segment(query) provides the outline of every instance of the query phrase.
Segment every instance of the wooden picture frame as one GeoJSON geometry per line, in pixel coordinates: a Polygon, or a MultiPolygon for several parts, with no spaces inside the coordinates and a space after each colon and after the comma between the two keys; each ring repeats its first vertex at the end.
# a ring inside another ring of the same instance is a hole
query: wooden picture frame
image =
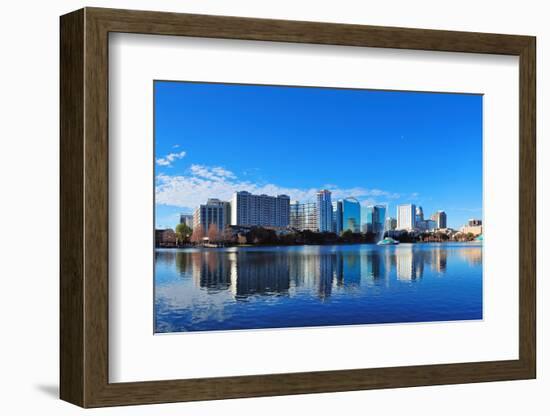
{"type": "Polygon", "coordinates": [[[60,210],[60,395],[62,399],[83,407],[93,407],[327,392],[536,378],[536,223],[535,60],[536,42],[534,37],[524,36],[337,24],[92,8],[85,8],[60,17],[61,55],[60,127],[61,133],[60,210]],[[108,170],[108,34],[114,32],[303,43],[510,55],[519,56],[520,181],[519,326],[519,359],[515,360],[348,370],[124,383],[109,383],[108,374],[108,170]]]}

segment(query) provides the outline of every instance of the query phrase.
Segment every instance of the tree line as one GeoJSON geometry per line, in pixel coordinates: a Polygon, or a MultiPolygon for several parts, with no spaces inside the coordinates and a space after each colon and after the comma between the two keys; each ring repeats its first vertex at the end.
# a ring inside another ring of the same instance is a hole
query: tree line
{"type": "MultiPolygon", "coordinates": [[[[220,230],[216,224],[210,224],[207,231],[200,225],[192,229],[184,224],[178,224],[176,228],[176,242],[177,246],[190,245],[200,245],[207,241],[212,244],[233,245],[305,245],[376,243],[380,236],[371,232],[363,233],[347,230],[339,235],[333,232],[317,232],[309,230],[295,231],[289,231],[278,233],[273,229],[261,227],[252,227],[248,230],[239,232],[229,227],[220,230]]],[[[404,232],[398,233],[392,233],[392,237],[396,240],[403,243],[425,242],[470,241],[474,240],[475,236],[471,233],[465,234],[450,235],[442,231],[417,233],[404,232]]]]}
{"type": "Polygon", "coordinates": [[[252,227],[247,232],[237,232],[229,227],[222,230],[219,229],[216,224],[210,224],[206,231],[200,224],[192,229],[184,224],[179,224],[176,228],[176,235],[177,245],[186,245],[191,244],[198,245],[204,243],[207,237],[208,243],[230,245],[238,244],[263,245],[301,245],[305,244],[312,245],[330,244],[351,243],[372,243],[376,242],[376,235],[373,233],[355,233],[349,230],[345,231],[341,235],[331,232],[317,232],[309,230],[297,231],[291,231],[278,233],[274,230],[258,226],[252,227]]]}

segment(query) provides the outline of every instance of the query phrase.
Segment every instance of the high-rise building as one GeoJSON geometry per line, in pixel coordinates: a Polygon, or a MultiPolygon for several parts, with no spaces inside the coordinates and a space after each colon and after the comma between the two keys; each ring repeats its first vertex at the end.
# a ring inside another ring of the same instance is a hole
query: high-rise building
{"type": "Polygon", "coordinates": [[[321,232],[328,232],[332,231],[332,221],[333,223],[332,215],[333,217],[332,209],[331,192],[328,190],[321,190],[317,192],[317,198],[316,202],[317,206],[317,220],[318,230],[321,232]]]}
{"type": "Polygon", "coordinates": [[[193,215],[191,214],[180,214],[180,224],[184,224],[191,228],[193,228],[193,215]]]}
{"type": "Polygon", "coordinates": [[[414,230],[416,221],[416,205],[412,204],[397,205],[397,230],[414,230]]]}
{"type": "Polygon", "coordinates": [[[445,212],[445,211],[440,210],[435,213],[431,216],[431,219],[436,222],[436,228],[441,229],[447,228],[447,216],[445,212]]]}
{"type": "Polygon", "coordinates": [[[314,231],[318,231],[317,204],[312,202],[306,203],[300,203],[297,201],[293,201],[290,205],[290,226],[293,228],[301,231],[306,230],[314,231]]]}
{"type": "Polygon", "coordinates": [[[342,231],[342,224],[343,220],[342,216],[343,214],[342,201],[340,200],[338,201],[333,201],[332,204],[332,215],[333,219],[332,225],[333,223],[332,229],[336,234],[340,235],[342,231]]]}
{"type": "Polygon", "coordinates": [[[361,216],[362,227],[362,231],[366,233],[370,233],[374,232],[374,226],[373,228],[374,221],[373,216],[374,218],[374,207],[372,206],[368,206],[366,207],[362,207],[361,216]]]}
{"type": "Polygon", "coordinates": [[[360,227],[361,209],[360,204],[356,198],[349,197],[342,200],[342,231],[351,231],[355,233],[360,232],[360,227]]]}
{"type": "Polygon", "coordinates": [[[430,219],[428,219],[424,221],[426,225],[426,230],[428,231],[432,231],[436,229],[437,228],[437,224],[434,220],[430,219]]]}
{"type": "Polygon", "coordinates": [[[384,223],[386,215],[386,206],[380,205],[375,205],[374,207],[373,224],[373,228],[375,233],[383,232],[384,228],[384,223]]]}
{"type": "Polygon", "coordinates": [[[424,214],[421,206],[416,207],[416,221],[415,228],[420,231],[424,232],[428,231],[432,231],[437,228],[436,222],[434,220],[430,219],[426,219],[424,218],[424,214]]]}
{"type": "Polygon", "coordinates": [[[397,221],[395,218],[391,217],[386,217],[385,222],[385,230],[395,230],[397,227],[397,221]]]}
{"type": "Polygon", "coordinates": [[[378,218],[378,213],[375,207],[373,206],[368,206],[366,207],[367,219],[367,225],[366,230],[367,228],[368,232],[374,233],[376,232],[376,228],[378,221],[377,216],[378,218]]]}
{"type": "Polygon", "coordinates": [[[384,223],[386,215],[386,207],[382,205],[371,205],[366,207],[366,218],[364,222],[364,232],[378,233],[384,231],[384,223]]]}
{"type": "Polygon", "coordinates": [[[227,225],[228,213],[230,209],[230,206],[228,202],[217,199],[208,199],[206,204],[201,204],[195,211],[193,215],[193,228],[200,226],[206,233],[211,224],[215,224],[220,231],[224,229],[227,225]]]}
{"type": "Polygon", "coordinates": [[[235,192],[231,201],[231,225],[248,226],[281,227],[287,227],[290,222],[290,199],[287,195],[269,196],[264,194],[260,195],[254,195],[246,191],[235,192]]]}
{"type": "Polygon", "coordinates": [[[415,211],[416,218],[416,222],[420,222],[424,221],[424,217],[423,210],[421,206],[417,206],[419,207],[416,207],[416,213],[415,211]]]}
{"type": "Polygon", "coordinates": [[[469,219],[467,225],[470,226],[481,226],[482,224],[482,220],[480,219],[469,219]]]}

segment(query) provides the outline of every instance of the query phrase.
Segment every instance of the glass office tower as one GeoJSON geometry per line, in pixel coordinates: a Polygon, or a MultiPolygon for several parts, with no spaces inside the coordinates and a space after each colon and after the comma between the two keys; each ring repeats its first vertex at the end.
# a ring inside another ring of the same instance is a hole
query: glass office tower
{"type": "Polygon", "coordinates": [[[374,233],[379,233],[384,230],[384,226],[386,215],[386,207],[382,205],[371,205],[366,207],[365,212],[366,210],[365,219],[365,226],[363,231],[374,233]]]}
{"type": "Polygon", "coordinates": [[[342,200],[342,232],[349,230],[355,233],[360,232],[360,221],[361,213],[360,204],[356,198],[350,197],[342,200]]]}
{"type": "Polygon", "coordinates": [[[333,225],[332,229],[336,234],[340,235],[342,231],[342,213],[343,215],[342,201],[340,200],[332,202],[333,214],[333,225]]]}
{"type": "Polygon", "coordinates": [[[328,190],[321,190],[317,192],[317,220],[318,230],[321,232],[331,232],[333,227],[333,217],[331,196],[331,192],[328,190]]]}

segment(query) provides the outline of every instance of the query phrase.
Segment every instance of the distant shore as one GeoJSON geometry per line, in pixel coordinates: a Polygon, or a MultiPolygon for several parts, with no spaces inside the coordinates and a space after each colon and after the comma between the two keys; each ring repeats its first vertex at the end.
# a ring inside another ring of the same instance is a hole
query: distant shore
{"type": "Polygon", "coordinates": [[[216,227],[211,227],[206,234],[201,229],[184,232],[167,230],[159,230],[172,238],[167,239],[161,238],[155,239],[155,246],[160,248],[179,247],[202,247],[209,248],[243,246],[290,246],[315,245],[375,244],[387,236],[400,243],[426,243],[430,242],[439,243],[451,241],[463,242],[468,241],[474,241],[480,237],[470,233],[465,234],[452,229],[438,229],[433,231],[403,230],[391,230],[378,233],[370,232],[355,232],[347,230],[339,234],[332,232],[322,232],[307,230],[279,230],[271,228],[253,227],[246,229],[235,229],[227,228],[220,232],[216,227]]]}
{"type": "MultiPolygon", "coordinates": [[[[336,242],[334,243],[314,243],[292,244],[269,243],[261,244],[235,244],[213,245],[193,245],[193,244],[177,246],[156,246],[155,249],[191,249],[189,248],[204,249],[233,248],[233,247],[240,248],[267,247],[287,247],[310,246],[334,246],[357,245],[378,245],[374,242],[336,242]]],[[[399,243],[402,244],[437,244],[460,243],[482,243],[476,240],[468,241],[460,241],[448,240],[446,241],[410,241],[399,243]]]]}

